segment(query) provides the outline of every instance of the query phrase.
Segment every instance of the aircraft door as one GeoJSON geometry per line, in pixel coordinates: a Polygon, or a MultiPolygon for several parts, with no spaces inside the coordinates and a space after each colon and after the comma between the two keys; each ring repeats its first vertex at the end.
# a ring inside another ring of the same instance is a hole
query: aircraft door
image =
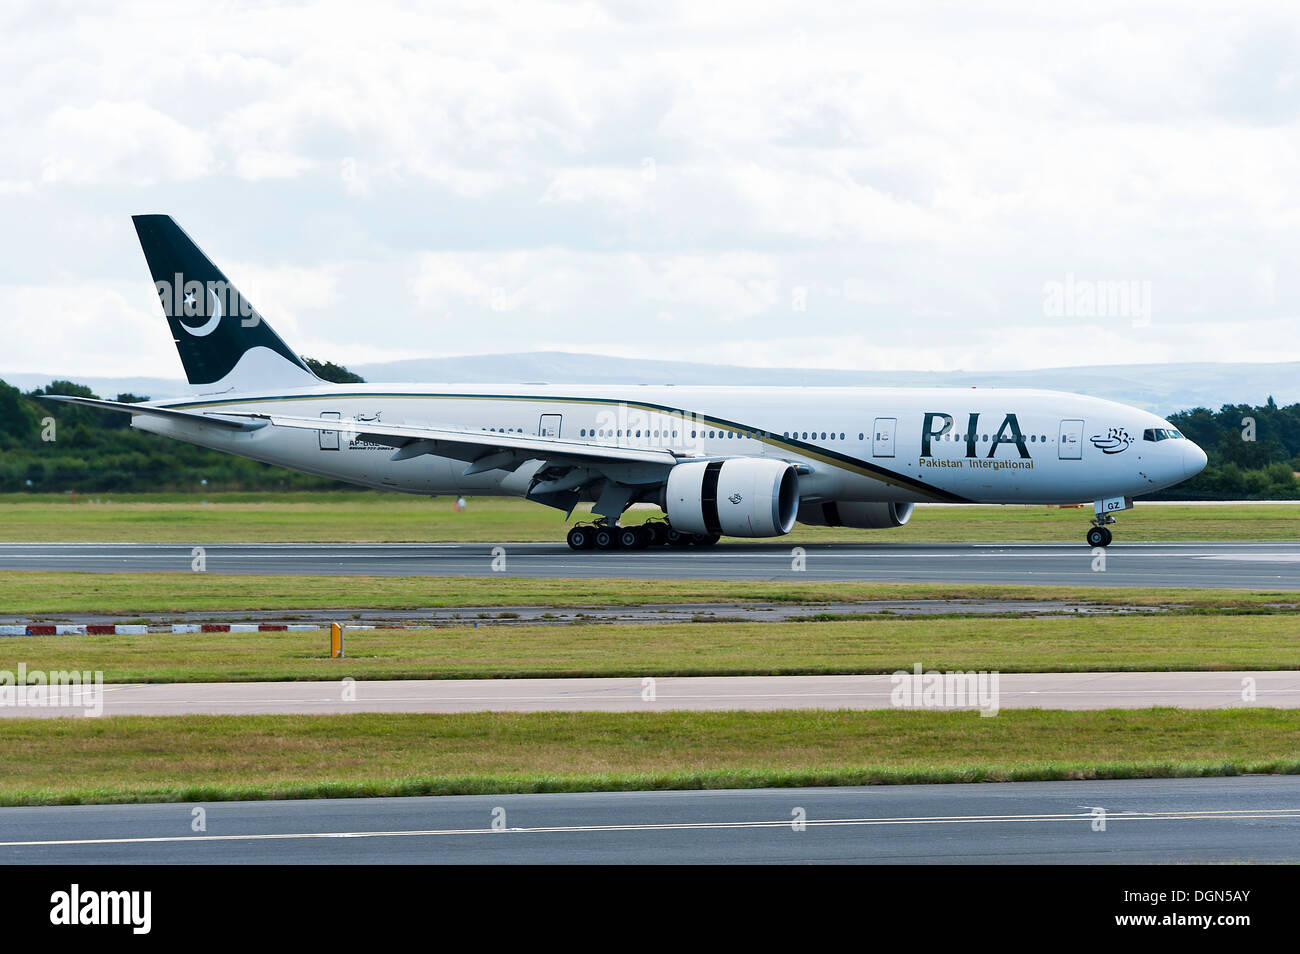
{"type": "MultiPolygon", "coordinates": [[[[318,432],[319,438],[319,448],[322,450],[332,450],[336,451],[340,449],[339,430],[322,430],[318,432]]],[[[341,412],[321,412],[320,417],[324,420],[334,420],[336,421],[341,419],[341,412]]]]}
{"type": "Polygon", "coordinates": [[[1082,453],[1082,437],[1084,425],[1084,420],[1061,420],[1058,441],[1058,459],[1081,459],[1082,453]]]}
{"type": "Polygon", "coordinates": [[[545,414],[540,417],[539,429],[538,433],[540,437],[559,438],[561,435],[562,415],[558,414],[545,414]]]}
{"type": "Polygon", "coordinates": [[[895,457],[895,435],[897,422],[897,418],[877,418],[874,423],[873,430],[873,456],[878,457],[890,458],[895,457]]]}

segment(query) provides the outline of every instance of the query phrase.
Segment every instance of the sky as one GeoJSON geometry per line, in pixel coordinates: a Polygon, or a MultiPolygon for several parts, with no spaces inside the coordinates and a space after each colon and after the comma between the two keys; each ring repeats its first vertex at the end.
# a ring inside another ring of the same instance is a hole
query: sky
{"type": "Polygon", "coordinates": [[[1289,2],[916,3],[470,3],[8,2],[0,13],[0,371],[175,376],[181,371],[128,217],[139,212],[171,213],[297,352],[349,365],[430,356],[551,350],[755,366],[914,370],[1009,370],[1112,363],[1300,360],[1300,8],[1289,2]]]}

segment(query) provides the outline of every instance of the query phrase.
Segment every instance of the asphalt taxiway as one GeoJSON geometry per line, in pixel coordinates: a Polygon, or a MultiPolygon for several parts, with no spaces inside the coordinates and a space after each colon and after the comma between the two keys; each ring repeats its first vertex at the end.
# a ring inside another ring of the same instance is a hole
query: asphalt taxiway
{"type": "Polygon", "coordinates": [[[778,789],[431,797],[0,808],[0,864],[301,863],[1030,863],[1216,863],[1300,861],[1300,778],[1289,776],[778,789]],[[194,831],[195,807],[203,807],[204,831],[194,831]]]}
{"type": "MultiPolygon", "coordinates": [[[[62,706],[46,705],[46,687],[19,689],[17,702],[0,706],[0,718],[78,717],[89,714],[114,716],[294,714],[516,712],[565,711],[623,712],[824,709],[898,709],[893,697],[897,682],[892,675],[832,675],[621,678],[565,678],[351,681],[112,684],[101,688],[71,687],[62,706]]],[[[1034,708],[1066,710],[1135,709],[1166,705],[1192,709],[1269,707],[1300,708],[1300,671],[1258,671],[1254,672],[1137,672],[1003,673],[963,683],[945,703],[948,708],[985,710],[1034,708]]],[[[923,705],[920,695],[906,705],[923,705]]],[[[344,659],[339,674],[347,672],[344,659]]]]}
{"type": "MultiPolygon", "coordinates": [[[[639,551],[573,551],[563,544],[538,543],[466,544],[202,544],[204,572],[220,574],[354,575],[419,577],[622,578],[638,579],[811,580],[1239,588],[1300,591],[1300,542],[1116,543],[1105,551],[1104,565],[1085,544],[809,544],[797,549],[778,543],[728,543],[709,548],[661,548],[639,551]]],[[[0,543],[0,570],[54,570],[96,572],[192,572],[195,556],[192,545],[100,543],[0,543]]]]}

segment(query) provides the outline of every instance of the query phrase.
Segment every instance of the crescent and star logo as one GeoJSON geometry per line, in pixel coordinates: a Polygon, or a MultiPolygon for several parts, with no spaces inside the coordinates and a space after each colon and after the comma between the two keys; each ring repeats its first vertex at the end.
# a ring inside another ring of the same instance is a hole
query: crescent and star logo
{"type": "MultiPolygon", "coordinates": [[[[220,300],[215,291],[209,287],[208,291],[212,301],[211,315],[204,323],[198,326],[190,326],[181,321],[182,327],[192,336],[201,337],[209,335],[216,329],[224,315],[220,300]]],[[[193,309],[197,307],[196,297],[193,291],[188,291],[184,298],[184,309],[187,315],[193,309]]]]}
{"type": "Polygon", "coordinates": [[[1095,435],[1090,438],[1091,443],[1106,454],[1113,454],[1120,453],[1127,449],[1134,440],[1124,427],[1112,427],[1103,435],[1095,435]]]}

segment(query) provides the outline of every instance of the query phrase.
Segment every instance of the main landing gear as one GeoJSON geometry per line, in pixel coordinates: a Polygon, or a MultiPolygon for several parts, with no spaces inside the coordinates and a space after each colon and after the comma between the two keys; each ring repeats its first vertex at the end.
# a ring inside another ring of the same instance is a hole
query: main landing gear
{"type": "Polygon", "coordinates": [[[665,545],[670,546],[711,546],[719,542],[720,536],[715,534],[689,534],[676,531],[666,521],[651,521],[638,526],[618,526],[602,521],[593,524],[579,524],[569,530],[566,540],[572,550],[636,550],[665,545]]]}

